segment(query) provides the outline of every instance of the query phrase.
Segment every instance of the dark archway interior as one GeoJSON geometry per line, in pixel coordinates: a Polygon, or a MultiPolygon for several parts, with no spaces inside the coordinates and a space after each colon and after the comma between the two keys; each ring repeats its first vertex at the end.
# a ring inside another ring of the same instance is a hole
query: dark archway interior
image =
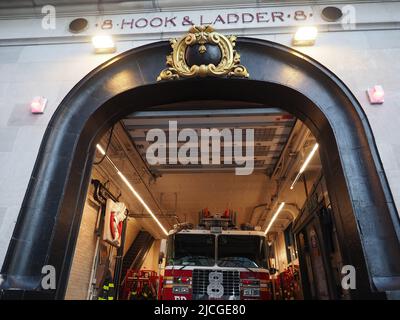
{"type": "Polygon", "coordinates": [[[383,291],[400,288],[400,257],[398,217],[376,149],[371,131],[360,106],[345,86],[331,73],[311,59],[292,50],[270,42],[240,38],[237,48],[242,57],[242,62],[250,72],[250,80],[212,78],[155,83],[158,72],[162,70],[169,47],[167,43],[160,43],[132,50],[117,57],[96,69],[78,84],[62,102],[47,129],[7,255],[2,272],[7,274],[6,287],[20,289],[13,292],[23,297],[42,297],[60,298],[64,296],[84,203],[96,143],[109,127],[129,113],[171,103],[208,100],[241,101],[258,103],[287,110],[303,121],[316,137],[321,146],[321,159],[334,209],[340,243],[344,261],[357,269],[357,288],[353,294],[354,298],[371,298],[374,290],[383,291]],[[39,291],[42,266],[48,264],[55,266],[57,273],[57,290],[39,291]]]}

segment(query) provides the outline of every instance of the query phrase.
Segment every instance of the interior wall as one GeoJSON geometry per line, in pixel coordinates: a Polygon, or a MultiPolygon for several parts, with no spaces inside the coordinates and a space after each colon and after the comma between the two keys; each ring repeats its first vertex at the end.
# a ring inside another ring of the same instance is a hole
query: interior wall
{"type": "Polygon", "coordinates": [[[283,232],[279,232],[275,241],[275,246],[276,268],[280,274],[288,265],[286,250],[286,246],[283,232]]]}
{"type": "MultiPolygon", "coordinates": [[[[95,188],[90,183],[84,208],[76,246],[75,250],[67,289],[65,298],[69,300],[86,300],[89,287],[92,268],[96,252],[96,242],[97,238],[95,233],[96,229],[97,216],[100,206],[97,207],[92,195],[95,188]]],[[[125,241],[124,254],[129,249],[142,227],[140,223],[134,218],[128,218],[125,241]]],[[[95,166],[92,171],[91,179],[99,179],[102,183],[110,179],[105,178],[101,169],[95,166]]],[[[115,266],[116,250],[111,253],[111,260],[110,269],[113,270],[115,266]]],[[[109,183],[109,188],[116,196],[119,191],[119,186],[109,183]]],[[[129,205],[122,196],[121,201],[126,203],[129,211],[129,205]]],[[[152,262],[152,254],[148,261],[152,262]]]]}
{"type": "Polygon", "coordinates": [[[82,300],[87,298],[87,296],[90,280],[93,261],[95,254],[97,238],[95,233],[96,227],[96,223],[99,207],[95,208],[93,203],[92,203],[87,200],[84,209],[75,252],[72,264],[69,281],[65,298],[68,300],[82,300]]]}
{"type": "Polygon", "coordinates": [[[153,191],[159,199],[174,199],[176,195],[176,208],[173,200],[170,204],[165,201],[161,201],[161,205],[165,210],[169,210],[176,213],[182,221],[198,224],[198,212],[205,208],[209,209],[211,213],[220,213],[227,209],[231,209],[237,213],[237,224],[249,222],[252,211],[254,207],[260,204],[268,202],[274,189],[274,185],[266,175],[261,173],[244,176],[235,175],[234,172],[222,173],[202,172],[204,173],[170,174],[165,174],[160,178],[152,186],[153,191]]]}
{"type": "Polygon", "coordinates": [[[151,270],[155,271],[159,273],[158,267],[159,267],[158,263],[160,248],[161,240],[155,240],[148,253],[142,266],[142,269],[151,270]]]}
{"type": "Polygon", "coordinates": [[[139,232],[141,228],[141,226],[137,223],[136,219],[132,218],[128,218],[128,222],[127,223],[125,241],[124,250],[123,254],[125,255],[125,254],[132,244],[139,232]]]}
{"type": "MultiPolygon", "coordinates": [[[[85,300],[87,296],[90,280],[93,261],[96,253],[96,242],[97,238],[95,234],[96,226],[97,209],[93,207],[93,202],[87,200],[84,209],[75,252],[71,269],[69,281],[65,298],[68,300],[85,300]]],[[[141,229],[140,224],[133,218],[129,218],[127,225],[125,242],[124,253],[129,249],[141,229]]],[[[160,247],[160,241],[156,240],[152,246],[147,256],[143,265],[143,268],[153,270],[158,272],[158,259],[160,247]]],[[[114,250],[112,254],[112,258],[115,262],[116,254],[116,250],[114,250]]]]}

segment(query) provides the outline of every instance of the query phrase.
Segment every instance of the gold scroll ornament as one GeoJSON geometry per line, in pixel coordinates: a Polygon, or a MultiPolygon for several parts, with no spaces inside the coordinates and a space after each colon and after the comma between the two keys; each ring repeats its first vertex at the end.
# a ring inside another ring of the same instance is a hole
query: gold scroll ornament
{"type": "Polygon", "coordinates": [[[167,56],[166,63],[168,67],[159,74],[157,81],[166,80],[172,80],[182,78],[203,77],[210,76],[221,77],[225,76],[232,77],[241,77],[248,78],[249,74],[246,68],[240,64],[240,56],[234,48],[237,36],[225,36],[216,32],[212,26],[195,26],[191,27],[187,35],[179,39],[171,39],[170,42],[173,50],[171,54],[167,56]],[[221,59],[218,65],[211,64],[205,65],[193,65],[189,67],[186,61],[185,55],[187,47],[195,44],[199,44],[199,53],[203,54],[207,51],[206,44],[218,45],[221,51],[221,59]]]}

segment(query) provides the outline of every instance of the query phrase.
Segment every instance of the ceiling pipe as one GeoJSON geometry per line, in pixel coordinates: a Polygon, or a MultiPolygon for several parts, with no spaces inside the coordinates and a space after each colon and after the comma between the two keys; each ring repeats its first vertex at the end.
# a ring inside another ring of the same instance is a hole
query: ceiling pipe
{"type": "Polygon", "coordinates": [[[310,132],[306,125],[304,125],[301,121],[297,120],[284,147],[272,172],[271,178],[274,178],[278,173],[280,167],[278,166],[281,164],[284,166],[286,152],[289,156],[293,153],[297,154],[308,138],[310,134],[310,132]],[[290,145],[292,150],[288,150],[290,145]],[[291,145],[293,140],[293,145],[291,145]],[[295,132],[298,130],[298,133],[295,132]]]}
{"type": "Polygon", "coordinates": [[[301,208],[296,204],[298,203],[285,203],[285,206],[290,206],[294,207],[297,211],[295,215],[293,212],[294,211],[286,208],[285,209],[291,213],[293,220],[295,220],[298,215],[298,214],[301,210],[301,208]]]}
{"type": "Polygon", "coordinates": [[[254,216],[254,212],[259,208],[266,207],[270,204],[268,203],[262,203],[264,204],[260,204],[254,207],[253,207],[252,211],[250,215],[249,222],[252,223],[254,216]]]}
{"type": "MultiPolygon", "coordinates": [[[[278,174],[278,166],[279,162],[283,162],[286,154],[288,153],[290,160],[288,164],[283,168],[281,167],[284,173],[280,173],[278,178],[276,178],[278,186],[277,187],[277,191],[271,198],[271,204],[275,202],[278,198],[280,194],[290,182],[290,172],[294,170],[295,163],[299,161],[299,153],[304,146],[307,140],[311,135],[311,133],[307,127],[302,122],[296,122],[295,127],[299,123],[299,131],[296,135],[296,139],[293,143],[293,147],[289,151],[289,140],[282,152],[275,168],[271,177],[272,178],[278,174]],[[294,153],[296,154],[295,158],[289,155],[294,153]],[[280,180],[283,178],[283,184],[280,180]]],[[[264,219],[265,214],[263,214],[259,217],[257,225],[264,219]]],[[[290,139],[294,139],[294,129],[291,135],[290,139]]],[[[297,205],[292,203],[292,205],[295,205],[299,212],[300,209],[297,205]]]]}
{"type": "MultiPolygon", "coordinates": [[[[289,204],[285,203],[285,207],[282,210],[280,214],[280,216],[275,219],[276,221],[281,220],[289,221],[289,223],[294,221],[296,218],[298,214],[298,211],[297,213],[293,210],[289,208],[286,207],[286,205],[298,207],[297,206],[296,204],[289,204]],[[289,213],[290,217],[289,217],[283,213],[289,213]]],[[[266,227],[267,221],[265,220],[262,226],[262,229],[266,227]]]]}
{"type": "MultiPolygon", "coordinates": [[[[126,146],[123,140],[127,141],[133,145],[132,140],[127,136],[124,128],[120,123],[116,123],[114,132],[114,136],[115,140],[119,145],[120,149],[124,154],[124,159],[126,159],[132,167],[136,173],[142,184],[144,186],[160,213],[159,217],[165,219],[171,229],[174,225],[169,221],[172,217],[176,222],[180,223],[179,217],[176,215],[173,217],[166,215],[164,211],[155,197],[152,191],[149,186],[144,179],[142,175],[144,173],[145,176],[152,178],[152,174],[150,170],[146,170],[142,173],[137,167],[135,161],[139,159],[143,161],[139,154],[137,152],[136,148],[132,149],[136,159],[134,159],[131,158],[131,155],[126,146]]],[[[147,169],[148,169],[144,163],[141,164],[147,169]]]]}

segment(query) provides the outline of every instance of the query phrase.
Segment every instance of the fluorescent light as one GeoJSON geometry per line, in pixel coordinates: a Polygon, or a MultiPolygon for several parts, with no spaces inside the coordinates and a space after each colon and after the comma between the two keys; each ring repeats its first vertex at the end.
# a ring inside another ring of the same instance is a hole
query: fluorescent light
{"type": "Polygon", "coordinates": [[[316,143],[308,156],[300,169],[299,173],[303,173],[311,160],[317,150],[319,146],[318,143],[316,143]]]}
{"type": "Polygon", "coordinates": [[[104,149],[102,148],[100,144],[97,144],[96,147],[100,153],[104,156],[106,154],[104,149]]]}
{"type": "Polygon", "coordinates": [[[97,35],[92,37],[92,43],[95,49],[96,54],[97,53],[111,53],[115,52],[116,48],[114,41],[111,35],[97,35]]]}
{"type": "Polygon", "coordinates": [[[316,143],[311,151],[307,157],[305,161],[299,171],[290,188],[292,191],[294,187],[294,186],[301,175],[306,169],[306,168],[313,157],[319,146],[319,145],[320,144],[316,143]]]}
{"type": "Polygon", "coordinates": [[[273,216],[268,226],[265,231],[265,236],[268,233],[274,222],[279,214],[283,208],[285,204],[285,202],[282,202],[279,206],[277,210],[273,216]]]}
{"type": "Polygon", "coordinates": [[[168,233],[161,223],[154,214],[151,209],[150,209],[142,198],[133,187],[124,175],[119,171],[118,170],[118,174],[128,187],[130,190],[135,196],[143,206],[146,210],[156,222],[158,225],[167,236],[168,236],[168,233]]]}
{"type": "Polygon", "coordinates": [[[132,193],[139,201],[146,210],[155,221],[162,230],[166,236],[168,236],[168,232],[167,231],[146,203],[137,191],[136,191],[128,180],[116,166],[113,162],[106,154],[104,150],[99,143],[95,146],[102,155],[106,155],[107,160],[111,163],[116,170],[118,175],[119,175],[123,182],[125,183],[132,193]]]}
{"type": "Polygon", "coordinates": [[[292,44],[296,46],[302,46],[313,45],[315,42],[317,35],[318,31],[316,27],[312,26],[303,26],[305,27],[300,27],[296,32],[293,38],[292,44]]]}

